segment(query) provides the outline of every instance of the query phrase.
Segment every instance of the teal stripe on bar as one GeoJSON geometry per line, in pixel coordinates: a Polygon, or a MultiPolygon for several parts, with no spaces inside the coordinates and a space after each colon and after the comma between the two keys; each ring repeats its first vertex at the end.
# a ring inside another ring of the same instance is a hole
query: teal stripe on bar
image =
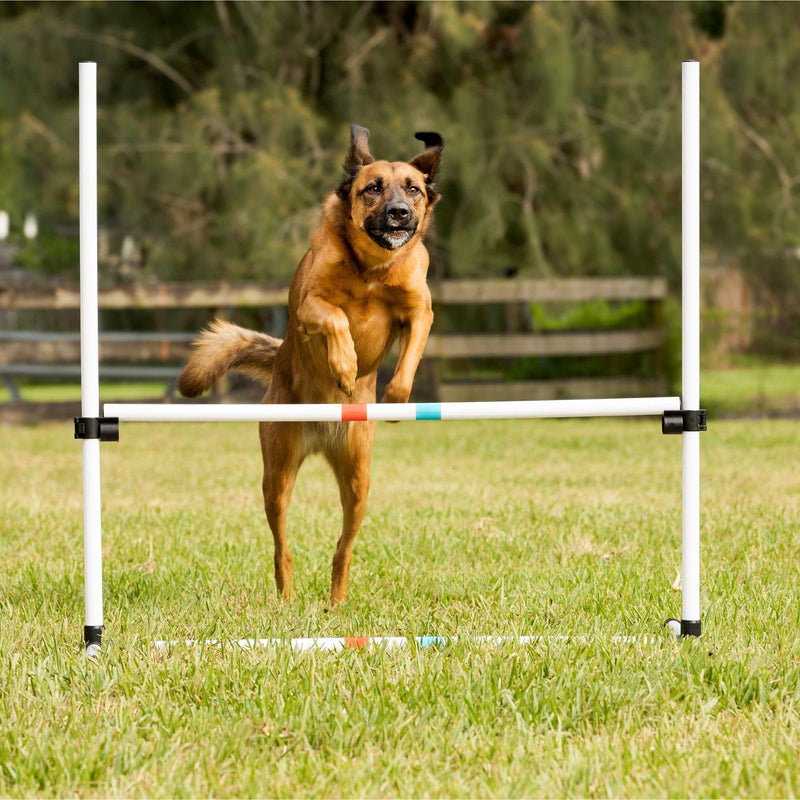
{"type": "Polygon", "coordinates": [[[420,637],[416,637],[418,647],[422,648],[442,646],[447,645],[448,641],[447,637],[439,636],[422,636],[420,637]]]}
{"type": "Polygon", "coordinates": [[[441,420],[441,403],[416,403],[416,420],[441,420]]]}

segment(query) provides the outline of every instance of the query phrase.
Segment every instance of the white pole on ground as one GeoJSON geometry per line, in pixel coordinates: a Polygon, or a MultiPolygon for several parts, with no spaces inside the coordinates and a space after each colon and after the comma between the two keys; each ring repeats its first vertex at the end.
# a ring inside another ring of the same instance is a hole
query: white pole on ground
{"type": "MultiPolygon", "coordinates": [[[[699,215],[700,211],[699,92],[699,62],[686,60],[682,66],[682,407],[684,411],[700,409],[700,341],[699,274],[700,248],[699,215]]],[[[682,438],[682,495],[683,499],[682,566],[682,634],[699,635],[700,628],[700,433],[696,431],[684,431],[682,438]]]]}
{"type": "MultiPolygon", "coordinates": [[[[83,418],[99,418],[99,386],[97,224],[97,125],[96,102],[96,64],[89,62],[79,64],[79,177],[80,199],[80,325],[81,347],[81,405],[83,418]]],[[[100,647],[100,636],[103,626],[102,557],[100,476],[100,438],[85,438],[82,442],[83,477],[85,597],[85,617],[84,640],[88,654],[95,655],[100,647]]]]}

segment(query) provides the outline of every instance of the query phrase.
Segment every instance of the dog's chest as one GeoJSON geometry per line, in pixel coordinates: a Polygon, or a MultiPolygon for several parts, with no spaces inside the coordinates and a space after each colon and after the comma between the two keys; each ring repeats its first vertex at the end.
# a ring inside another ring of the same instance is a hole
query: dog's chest
{"type": "Polygon", "coordinates": [[[383,327],[391,328],[393,320],[399,311],[397,302],[381,283],[365,283],[356,289],[348,291],[341,306],[350,321],[351,331],[355,329],[368,329],[373,333],[377,333],[383,327]]]}
{"type": "Polygon", "coordinates": [[[402,305],[381,283],[364,284],[363,290],[351,293],[343,307],[350,324],[350,330],[360,363],[369,362],[381,359],[395,337],[403,312],[402,305]]]}

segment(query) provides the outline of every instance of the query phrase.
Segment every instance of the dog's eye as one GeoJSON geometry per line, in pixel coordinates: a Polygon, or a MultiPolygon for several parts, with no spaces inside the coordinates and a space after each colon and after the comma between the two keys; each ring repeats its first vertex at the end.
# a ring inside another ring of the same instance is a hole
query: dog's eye
{"type": "Polygon", "coordinates": [[[408,185],[407,190],[408,194],[412,195],[416,195],[420,194],[420,188],[412,184],[408,185]]]}
{"type": "Polygon", "coordinates": [[[378,194],[381,192],[381,188],[379,184],[374,183],[367,186],[364,190],[365,193],[374,194],[378,194]]]}

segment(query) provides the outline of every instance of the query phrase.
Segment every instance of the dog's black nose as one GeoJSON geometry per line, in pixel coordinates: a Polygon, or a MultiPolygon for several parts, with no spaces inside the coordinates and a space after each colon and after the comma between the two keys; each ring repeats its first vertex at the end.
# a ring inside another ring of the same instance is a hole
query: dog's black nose
{"type": "Polygon", "coordinates": [[[398,202],[387,205],[386,210],[387,219],[391,222],[401,224],[406,222],[409,220],[411,213],[410,207],[404,202],[398,202]]]}

